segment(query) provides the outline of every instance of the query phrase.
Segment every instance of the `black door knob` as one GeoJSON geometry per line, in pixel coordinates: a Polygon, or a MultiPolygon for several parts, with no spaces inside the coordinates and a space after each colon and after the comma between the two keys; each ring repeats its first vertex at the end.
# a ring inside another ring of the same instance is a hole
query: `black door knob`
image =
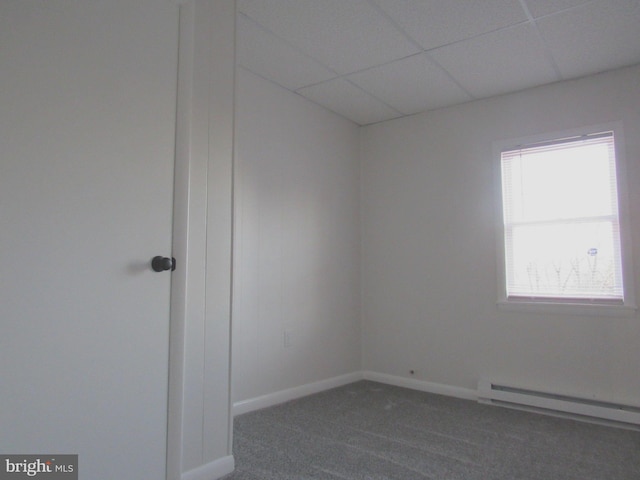
{"type": "Polygon", "coordinates": [[[160,256],[155,256],[152,260],[151,264],[152,268],[155,272],[160,272],[169,270],[174,271],[176,267],[176,263],[175,258],[164,257],[160,256]]]}

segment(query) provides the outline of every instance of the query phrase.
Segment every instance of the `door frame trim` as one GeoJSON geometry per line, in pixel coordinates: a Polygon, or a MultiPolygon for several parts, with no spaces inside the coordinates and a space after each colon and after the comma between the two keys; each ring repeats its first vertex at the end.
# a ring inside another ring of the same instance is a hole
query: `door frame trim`
{"type": "Polygon", "coordinates": [[[182,265],[172,273],[171,280],[169,355],[168,408],[166,471],[166,480],[177,480],[181,479],[182,449],[182,424],[185,320],[187,315],[187,259],[188,259],[190,154],[189,140],[191,128],[191,99],[193,94],[194,36],[194,11],[193,2],[179,5],[179,40],[177,86],[176,121],[173,216],[172,254],[182,265]]]}
{"type": "Polygon", "coordinates": [[[169,349],[169,373],[166,470],[168,480],[185,480],[204,471],[218,478],[234,470],[234,461],[231,451],[232,432],[230,366],[233,153],[235,70],[235,0],[190,0],[180,5],[180,11],[174,188],[173,253],[178,267],[172,274],[169,349]]]}

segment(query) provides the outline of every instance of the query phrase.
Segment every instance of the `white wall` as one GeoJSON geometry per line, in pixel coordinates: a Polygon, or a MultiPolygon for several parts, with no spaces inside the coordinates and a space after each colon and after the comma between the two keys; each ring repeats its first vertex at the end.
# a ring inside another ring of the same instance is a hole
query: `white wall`
{"type": "Polygon", "coordinates": [[[370,126],[363,129],[362,170],[363,193],[362,204],[363,359],[365,369],[410,378],[409,369],[416,370],[413,378],[473,389],[482,375],[523,385],[640,405],[638,370],[640,363],[640,323],[638,315],[620,318],[502,312],[497,311],[496,222],[493,141],[622,120],[626,140],[627,178],[631,211],[631,234],[634,241],[636,290],[640,285],[640,127],[640,66],[573,81],[565,82],[370,126]]]}
{"type": "Polygon", "coordinates": [[[361,363],[360,340],[359,228],[358,213],[359,180],[358,161],[358,130],[355,125],[239,67],[237,74],[235,189],[235,248],[232,361],[234,400],[241,401],[359,370],[361,363]],[[285,330],[290,332],[290,346],[284,346],[285,330]]]}

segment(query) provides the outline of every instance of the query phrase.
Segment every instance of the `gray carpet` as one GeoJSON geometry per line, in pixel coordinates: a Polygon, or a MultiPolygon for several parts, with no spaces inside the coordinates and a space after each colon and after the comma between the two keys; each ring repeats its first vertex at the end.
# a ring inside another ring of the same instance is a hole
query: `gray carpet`
{"type": "Polygon", "coordinates": [[[234,451],[236,471],[224,480],[256,480],[345,479],[380,480],[384,479],[547,480],[640,480],[640,432],[591,424],[491,406],[366,381],[362,381],[266,409],[236,417],[234,424],[234,451]]]}

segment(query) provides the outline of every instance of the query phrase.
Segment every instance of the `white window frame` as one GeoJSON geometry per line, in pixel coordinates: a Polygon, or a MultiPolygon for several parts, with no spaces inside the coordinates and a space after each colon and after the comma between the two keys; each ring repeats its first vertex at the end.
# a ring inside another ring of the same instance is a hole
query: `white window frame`
{"type": "Polygon", "coordinates": [[[597,125],[568,130],[493,142],[493,157],[496,199],[496,221],[498,292],[498,310],[539,313],[588,315],[605,316],[625,316],[634,315],[637,309],[635,299],[635,286],[633,274],[633,256],[630,237],[628,195],[626,185],[626,166],[623,129],[620,122],[597,125]],[[559,298],[508,298],[506,286],[506,273],[505,238],[503,214],[501,155],[503,151],[517,148],[520,146],[554,141],[560,139],[600,133],[612,130],[615,140],[615,147],[622,267],[623,293],[624,299],[622,304],[615,304],[604,301],[581,299],[570,300],[559,298]]]}

